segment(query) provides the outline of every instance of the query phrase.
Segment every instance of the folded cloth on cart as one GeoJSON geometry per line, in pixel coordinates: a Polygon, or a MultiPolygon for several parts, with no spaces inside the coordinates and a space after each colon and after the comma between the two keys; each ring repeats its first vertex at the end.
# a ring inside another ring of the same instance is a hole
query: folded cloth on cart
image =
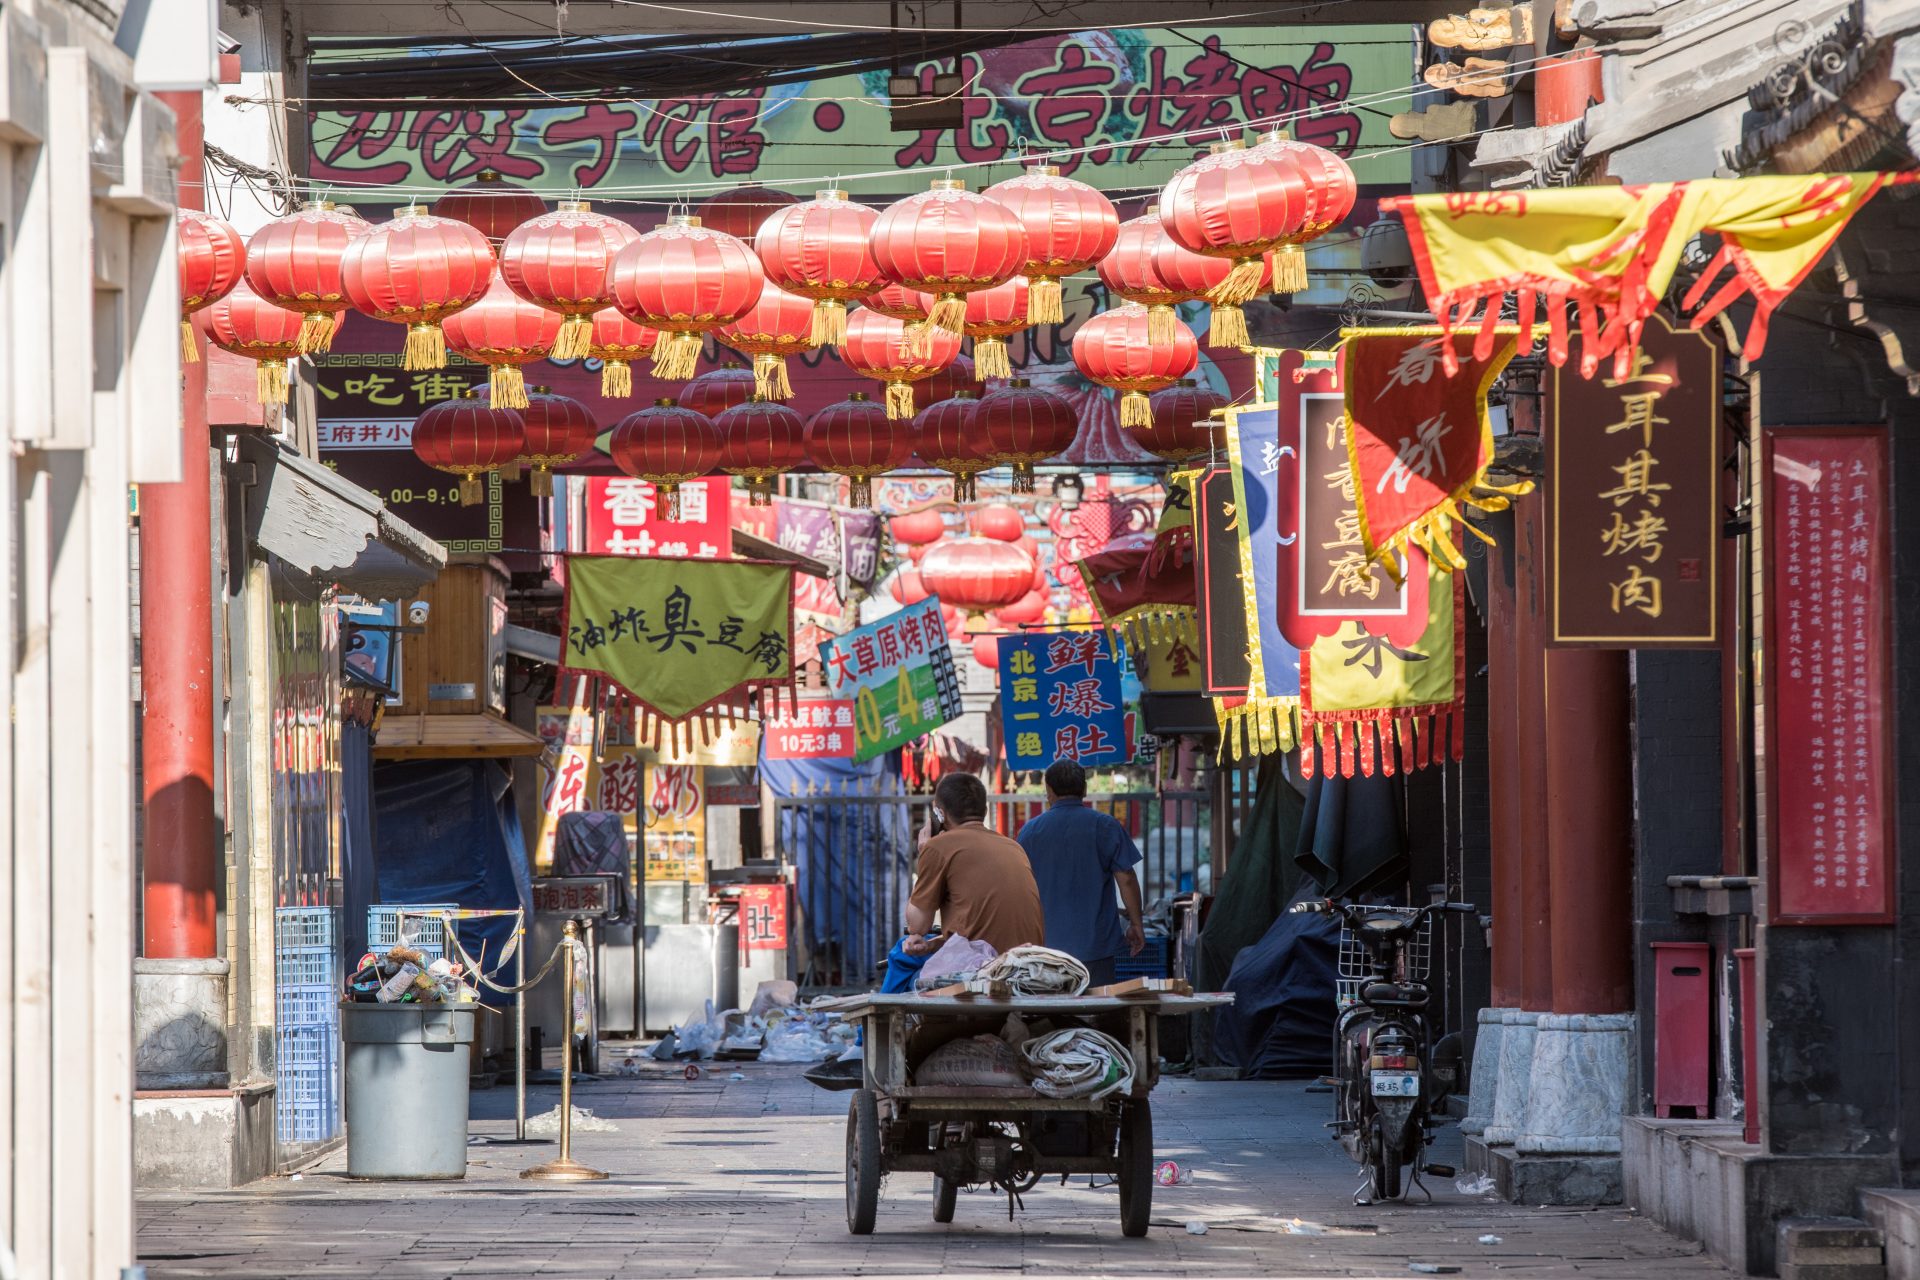
{"type": "Polygon", "coordinates": [[[923,991],[973,977],[998,955],[990,943],[968,939],[958,934],[949,934],[939,949],[929,956],[919,972],[914,985],[923,991]]]}
{"type": "Polygon", "coordinates": [[[1072,955],[1041,946],[1021,945],[1001,954],[979,968],[977,977],[1006,981],[1016,995],[1036,996],[1051,995],[1078,996],[1086,990],[1090,981],[1089,969],[1072,955]]]}
{"type": "Polygon", "coordinates": [[[1114,1038],[1091,1028],[1066,1028],[1025,1041],[1020,1051],[1033,1077],[1033,1089],[1043,1095],[1056,1098],[1101,1098],[1117,1091],[1132,1089],[1135,1067],[1129,1051],[1114,1038]]]}

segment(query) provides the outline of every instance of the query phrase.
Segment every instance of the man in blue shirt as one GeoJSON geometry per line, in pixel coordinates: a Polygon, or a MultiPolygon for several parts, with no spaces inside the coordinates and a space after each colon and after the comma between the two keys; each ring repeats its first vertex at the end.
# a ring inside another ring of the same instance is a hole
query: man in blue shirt
{"type": "Polygon", "coordinates": [[[1058,760],[1044,772],[1049,809],[1024,824],[1017,835],[1038,884],[1045,920],[1046,946],[1072,954],[1090,969],[1092,987],[1114,982],[1115,966],[1124,944],[1129,954],[1137,954],[1145,947],[1140,885],[1133,869],[1142,858],[1121,822],[1086,805],[1086,772],[1073,760],[1058,760]],[[1128,916],[1123,930],[1115,888],[1128,916]]]}

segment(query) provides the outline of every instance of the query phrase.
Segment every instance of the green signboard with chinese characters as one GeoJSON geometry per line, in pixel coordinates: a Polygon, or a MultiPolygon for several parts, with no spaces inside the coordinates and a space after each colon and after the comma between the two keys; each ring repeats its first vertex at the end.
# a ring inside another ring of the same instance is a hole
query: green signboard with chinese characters
{"type": "Polygon", "coordinates": [[[939,600],[931,596],[888,617],[822,643],[820,651],[831,696],[853,702],[856,760],[864,761],[927,734],[962,714],[961,693],[939,600]]]}

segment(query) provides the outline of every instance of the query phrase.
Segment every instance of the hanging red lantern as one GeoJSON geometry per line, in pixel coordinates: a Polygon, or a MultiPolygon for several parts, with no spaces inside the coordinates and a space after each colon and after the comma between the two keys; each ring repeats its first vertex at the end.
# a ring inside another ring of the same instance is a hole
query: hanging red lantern
{"type": "Polygon", "coordinates": [[[971,358],[961,353],[953,361],[931,377],[915,382],[912,388],[917,412],[923,411],[932,404],[952,398],[962,391],[977,397],[978,389],[971,358]]]}
{"type": "Polygon", "coordinates": [[[756,393],[775,400],[791,399],[793,392],[786,366],[786,356],[800,354],[812,348],[813,304],[804,297],[784,291],[769,281],[764,284],[758,302],[744,315],[718,330],[718,339],[730,348],[752,358],[756,393]]]}
{"type": "Polygon", "coordinates": [[[505,181],[496,171],[482,170],[472,184],[443,194],[433,203],[432,212],[435,216],[465,223],[479,230],[493,248],[498,250],[515,227],[549,212],[545,201],[533,191],[505,181]]]}
{"type": "Polygon", "coordinates": [[[485,497],[483,475],[506,466],[521,455],[526,443],[525,423],[518,411],[489,404],[470,391],[466,397],[438,402],[422,412],[415,420],[411,444],[416,455],[431,467],[459,476],[461,505],[476,505],[485,497]]]}
{"type": "Polygon", "coordinates": [[[923,464],[951,474],[954,478],[954,499],[960,502],[972,501],[977,495],[976,476],[994,465],[986,440],[977,423],[978,402],[971,391],[960,391],[951,398],[928,406],[915,417],[913,425],[914,452],[923,464]]]}
{"type": "Polygon", "coordinates": [[[1110,294],[1149,308],[1152,338],[1157,342],[1174,342],[1175,327],[1181,323],[1175,307],[1193,299],[1161,277],[1158,265],[1161,246],[1172,243],[1160,221],[1158,204],[1150,204],[1143,215],[1122,223],[1114,249],[1097,265],[1097,272],[1110,294]]]}
{"type": "Polygon", "coordinates": [[[441,325],[448,347],[469,359],[489,366],[489,391],[493,403],[507,409],[525,409],[528,403],[522,366],[548,356],[562,323],[559,314],[526,300],[496,276],[479,302],[446,318],[441,325]]]}
{"type": "Polygon", "coordinates": [[[1308,282],[1303,245],[1344,221],[1351,212],[1357,199],[1356,178],[1345,160],[1330,150],[1308,143],[1293,140],[1286,130],[1269,131],[1253,152],[1267,157],[1284,172],[1290,166],[1297,174],[1307,194],[1307,206],[1297,229],[1269,255],[1274,290],[1287,294],[1306,289],[1308,282]]]}
{"type": "Polygon", "coordinates": [[[930,189],[895,203],[880,215],[871,234],[875,262],[885,278],[913,289],[934,293],[937,299],[928,316],[934,327],[958,335],[966,316],[964,294],[997,286],[1019,273],[1027,258],[1027,234],[1021,221],[1008,207],[983,194],[969,192],[961,181],[946,179],[933,181],[930,189]]]}
{"type": "Polygon", "coordinates": [[[205,309],[202,321],[210,340],[221,349],[256,362],[256,397],[264,405],[285,405],[288,391],[287,361],[298,356],[304,316],[264,301],[243,278],[223,297],[205,309]]]}
{"type": "Polygon", "coordinates": [[[972,292],[966,296],[966,317],[963,326],[966,335],[974,340],[973,357],[977,381],[1012,377],[1012,369],[1006,338],[1028,327],[1029,283],[1026,277],[1017,276],[994,288],[972,292]]]}
{"type": "Polygon", "coordinates": [[[761,265],[751,249],[736,237],[703,227],[697,217],[674,215],[665,224],[638,237],[617,255],[612,272],[615,303],[630,318],[649,324],[666,335],[656,348],[653,376],[677,381],[691,378],[697,369],[702,335],[740,318],[758,301],[765,280],[761,265]]]}
{"type": "Polygon", "coordinates": [[[1061,280],[1102,260],[1114,248],[1120,225],[1114,205],[1103,193],[1084,183],[1060,176],[1057,166],[1043,165],[987,188],[983,193],[1009,207],[1021,222],[1028,238],[1027,259],[1021,271],[1033,282],[1029,318],[1032,324],[1060,323],[1064,318],[1061,280]]]}
{"type": "Polygon", "coordinates": [[[889,592],[896,602],[904,606],[910,606],[928,598],[930,593],[926,588],[917,570],[912,568],[904,568],[895,575],[889,586],[889,592]]]}
{"type": "Polygon", "coordinates": [[[1212,437],[1208,422],[1213,411],[1227,406],[1227,398],[1209,389],[1199,387],[1190,379],[1182,379],[1174,385],[1153,393],[1149,398],[1150,423],[1131,430],[1134,441],[1161,459],[1176,465],[1209,454],[1212,448],[1212,437]]]}
{"type": "Polygon", "coordinates": [[[1004,503],[992,503],[977,509],[969,514],[967,521],[969,532],[977,536],[1007,542],[1016,542],[1025,535],[1025,520],[1018,508],[1004,503]]]}
{"type": "Polygon", "coordinates": [[[777,210],[758,227],[753,243],[768,280],[784,291],[813,301],[813,319],[810,333],[813,346],[838,346],[845,338],[847,303],[862,301],[887,283],[873,259],[869,238],[879,212],[847,199],[845,191],[829,189],[817,192],[813,200],[777,210]]]}
{"type": "Polygon", "coordinates": [[[723,410],[713,419],[723,441],[718,470],[749,479],[749,505],[763,506],[771,504],[774,480],[782,473],[806,464],[805,421],[790,407],[756,394],[751,400],[723,410]]]}
{"type": "Polygon", "coordinates": [[[628,318],[616,308],[609,307],[594,313],[588,356],[602,361],[601,395],[606,398],[626,398],[633,394],[631,362],[645,357],[653,351],[660,336],[657,330],[628,318]]]}
{"type": "Polygon", "coordinates": [[[624,417],[614,428],[609,443],[609,454],[624,473],[654,483],[663,518],[674,522],[680,519],[680,484],[712,473],[722,457],[722,443],[719,431],[708,417],[665,397],[652,406],[624,417]]]}
{"type": "Polygon", "coordinates": [[[980,401],[977,421],[994,462],[1013,465],[1014,476],[1011,488],[1014,493],[1031,493],[1034,488],[1034,466],[1071,448],[1078,431],[1078,414],[1063,396],[1031,386],[1026,379],[1013,379],[1008,387],[990,393],[980,401]]]}
{"type": "Polygon", "coordinates": [[[592,411],[580,402],[567,396],[554,394],[545,388],[535,388],[521,414],[526,441],[518,461],[531,466],[530,491],[534,497],[552,497],[552,469],[573,462],[593,449],[599,433],[599,424],[592,411]]]}
{"type": "Polygon", "coordinates": [[[323,200],[270,221],[254,233],[248,247],[246,273],[251,289],[269,303],[305,315],[301,341],[301,353],[330,349],[339,317],[348,303],[342,281],[342,263],[349,244],[373,231],[366,221],[323,200]]]}
{"type": "Polygon", "coordinates": [[[906,322],[863,309],[850,317],[841,354],[842,361],[859,375],[886,383],[885,415],[904,421],[915,416],[911,383],[933,376],[959,354],[960,336],[928,325],[922,327],[927,349],[923,355],[910,350],[906,322]]]}
{"type": "MultiPolygon", "coordinates": [[[[1178,303],[1195,302],[1211,298],[1235,268],[1230,260],[1193,253],[1163,233],[1153,248],[1153,261],[1157,275],[1178,303]]],[[[1249,337],[1243,309],[1238,304],[1211,302],[1207,344],[1211,347],[1243,348],[1249,345],[1249,337]]],[[[1271,271],[1264,257],[1259,264],[1263,288],[1271,271]]]]}
{"type": "MultiPolygon", "coordinates": [[[[889,517],[888,529],[893,540],[904,545],[918,545],[934,542],[944,535],[946,527],[944,515],[937,509],[926,508],[916,511],[889,517]]],[[[918,429],[918,420],[916,420],[916,434],[918,429]]]]}
{"type": "Polygon", "coordinates": [[[769,218],[801,203],[798,197],[788,192],[757,186],[744,186],[716,193],[706,198],[695,210],[703,226],[719,231],[750,243],[769,218]]]}
{"type": "Polygon", "coordinates": [[[925,322],[935,301],[934,295],[895,284],[888,284],[863,298],[862,303],[865,309],[880,315],[901,320],[911,325],[925,322]]]}
{"type": "Polygon", "coordinates": [[[1011,543],[989,538],[971,537],[944,541],[934,546],[918,566],[923,584],[944,603],[967,611],[969,632],[986,628],[985,612],[1014,604],[1031,589],[1033,565],[1027,555],[1011,543]]]}
{"type": "Polygon", "coordinates": [[[994,620],[1004,628],[1016,629],[1024,625],[1041,622],[1047,614],[1049,603],[1045,595],[1040,591],[1031,589],[1017,601],[994,612],[994,620]]]}
{"type": "Polygon", "coordinates": [[[1120,420],[1123,427],[1147,428],[1153,423],[1147,394],[1169,386],[1195,370],[1198,360],[1198,345],[1190,329],[1177,321],[1173,342],[1157,342],[1152,339],[1147,308],[1134,303],[1092,316],[1076,333],[1071,346],[1076,367],[1092,381],[1122,392],[1120,420]]]}
{"type": "Polygon", "coordinates": [[[565,361],[586,358],[592,347],[594,314],[614,303],[610,280],[613,259],[640,234],[625,222],[593,211],[586,201],[561,201],[555,210],[518,225],[506,238],[500,250],[500,275],[516,295],[565,318],[552,347],[552,359],[565,361]]]}
{"type": "Polygon", "coordinates": [[[689,381],[677,400],[679,404],[711,418],[730,408],[747,403],[756,393],[756,382],[753,374],[742,365],[730,361],[718,368],[699,375],[689,381]]]}
{"type": "MultiPolygon", "coordinates": [[[[863,508],[871,505],[871,482],[874,477],[907,464],[913,454],[911,431],[895,423],[881,406],[857,392],[845,400],[821,408],[806,424],[805,441],[808,457],[821,470],[850,478],[849,505],[863,508]]],[[[855,327],[849,322],[849,347],[854,343],[855,327]]]]}
{"type": "Polygon", "coordinates": [[[1263,259],[1268,252],[1290,242],[1301,232],[1308,209],[1306,184],[1297,165],[1283,162],[1273,153],[1235,143],[1215,145],[1210,154],[1178,171],[1161,190],[1160,205],[1162,226],[1177,243],[1199,254],[1232,260],[1232,271],[1207,295],[1215,304],[1239,306],[1257,296],[1268,269],[1263,259]]]}
{"type": "Polygon", "coordinates": [[[997,671],[998,665],[998,647],[999,637],[992,635],[981,635],[971,639],[971,650],[974,660],[982,666],[997,671]]]}
{"type": "Polygon", "coordinates": [[[238,231],[227,222],[197,210],[176,210],[177,260],[181,314],[181,358],[186,364],[200,361],[190,316],[226,296],[243,278],[248,250],[238,231]]]}
{"type": "Polygon", "coordinates": [[[430,215],[423,206],[411,205],[398,210],[391,220],[350,241],[341,262],[341,277],[346,296],[355,308],[373,318],[408,325],[402,368],[411,371],[445,368],[447,348],[439,325],[444,318],[476,303],[485,293],[494,275],[494,255],[482,233],[466,223],[430,215]]]}
{"type": "Polygon", "coordinates": [[[934,544],[921,544],[908,547],[908,558],[916,567],[934,544]]]}

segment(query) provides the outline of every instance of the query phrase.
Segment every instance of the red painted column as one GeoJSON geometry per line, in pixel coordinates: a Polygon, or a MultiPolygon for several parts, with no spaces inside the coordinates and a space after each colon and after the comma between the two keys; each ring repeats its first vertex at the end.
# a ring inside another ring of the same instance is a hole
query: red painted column
{"type": "Polygon", "coordinates": [[[1552,916],[1552,1012],[1559,1014],[1627,1013],[1633,1006],[1631,923],[1632,863],[1628,654],[1611,650],[1555,649],[1547,654],[1548,735],[1546,745],[1552,916]]]}
{"type": "Polygon", "coordinates": [[[1517,781],[1519,800],[1519,844],[1518,891],[1520,899],[1521,1008],[1535,1012],[1547,1011],[1551,1005],[1554,958],[1551,944],[1553,888],[1549,873],[1548,779],[1545,755],[1547,722],[1545,654],[1542,642],[1544,607],[1540,566],[1544,553],[1544,522],[1538,497],[1516,503],[1516,625],[1514,629],[1517,781]]]}
{"type": "MultiPolygon", "coordinates": [[[[213,679],[211,517],[206,363],[182,365],[182,478],[178,483],[142,486],[140,493],[140,596],[143,727],[142,757],[144,814],[143,955],[154,959],[207,958],[216,956],[215,891],[221,853],[214,807],[215,688],[213,679]]],[[[179,200],[183,207],[204,208],[204,161],[200,91],[160,94],[175,114],[181,162],[179,200]]]]}
{"type": "Polygon", "coordinates": [[[1518,743],[1515,588],[1508,578],[1514,562],[1513,548],[1504,546],[1493,553],[1488,570],[1488,676],[1487,697],[1490,797],[1491,903],[1482,907],[1492,915],[1491,1003],[1494,1008],[1523,1008],[1523,905],[1520,876],[1522,853],[1520,842],[1522,803],[1519,775],[1518,743]]]}

